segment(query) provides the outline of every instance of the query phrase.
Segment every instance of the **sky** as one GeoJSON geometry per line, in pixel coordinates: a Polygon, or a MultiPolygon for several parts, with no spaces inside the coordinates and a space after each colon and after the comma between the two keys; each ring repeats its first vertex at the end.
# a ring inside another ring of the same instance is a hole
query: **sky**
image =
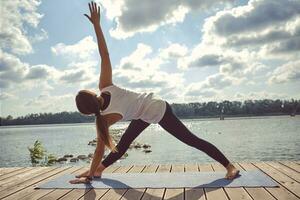
{"type": "MultiPolygon", "coordinates": [[[[101,9],[101,25],[107,43],[113,70],[113,84],[137,92],[151,92],[170,103],[204,102],[211,101],[261,99],[300,99],[300,0],[239,0],[163,0],[159,1],[137,0],[96,0],[101,9]]],[[[80,89],[89,89],[99,94],[98,84],[100,71],[100,58],[97,47],[97,42],[92,24],[82,14],[89,13],[88,1],[54,0],[1,0],[0,39],[0,116],[22,116],[33,113],[76,111],[75,96],[80,89]]]]}

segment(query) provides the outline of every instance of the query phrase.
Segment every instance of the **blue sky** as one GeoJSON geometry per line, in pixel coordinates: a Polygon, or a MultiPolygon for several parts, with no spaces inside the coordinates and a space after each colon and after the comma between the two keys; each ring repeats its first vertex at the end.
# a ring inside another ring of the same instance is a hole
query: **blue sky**
{"type": "MultiPolygon", "coordinates": [[[[113,67],[113,83],[122,87],[138,92],[153,92],[161,98],[169,101],[170,103],[257,99],[284,99],[299,98],[300,62],[299,58],[300,42],[300,0],[253,0],[249,1],[213,0],[171,0],[159,1],[117,0],[96,1],[101,7],[101,25],[105,35],[113,67]]],[[[79,89],[91,89],[99,94],[97,87],[100,58],[98,53],[95,35],[92,25],[82,14],[88,13],[88,1],[52,1],[24,0],[20,1],[1,1],[0,57],[0,84],[1,116],[11,115],[16,116],[25,115],[29,113],[71,111],[76,111],[74,97],[79,89]]]]}

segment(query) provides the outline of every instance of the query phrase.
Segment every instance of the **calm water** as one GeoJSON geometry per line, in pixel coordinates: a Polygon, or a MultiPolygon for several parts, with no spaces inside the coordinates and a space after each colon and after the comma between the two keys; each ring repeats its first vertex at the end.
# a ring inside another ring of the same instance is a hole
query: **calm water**
{"type": "MultiPolygon", "coordinates": [[[[226,119],[222,121],[214,119],[198,120],[200,119],[186,120],[182,120],[185,125],[196,135],[210,142],[216,146],[233,162],[242,161],[258,161],[281,160],[300,160],[300,117],[277,116],[275,117],[251,118],[238,118],[226,119]]],[[[86,155],[94,151],[94,147],[87,145],[90,140],[94,139],[96,135],[94,124],[68,124],[64,125],[49,125],[27,126],[1,127],[0,130],[0,167],[13,166],[31,166],[29,155],[27,147],[32,146],[35,140],[40,140],[49,153],[53,153],[59,157],[68,154],[72,154],[76,156],[82,154],[86,155]]],[[[189,163],[202,162],[213,162],[214,160],[209,157],[204,153],[198,150],[184,144],[165,131],[157,124],[152,124],[134,141],[150,144],[152,152],[146,154],[140,149],[134,149],[128,150],[128,157],[115,163],[116,165],[137,164],[189,163]]],[[[112,128],[126,128],[129,122],[115,124],[112,128]]],[[[87,162],[80,162],[75,165],[87,165],[87,162]]]]}

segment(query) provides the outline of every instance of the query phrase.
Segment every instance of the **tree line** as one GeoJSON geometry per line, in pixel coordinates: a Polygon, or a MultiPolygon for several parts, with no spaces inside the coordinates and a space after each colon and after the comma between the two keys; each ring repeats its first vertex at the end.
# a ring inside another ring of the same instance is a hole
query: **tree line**
{"type": "MultiPolygon", "coordinates": [[[[213,101],[200,103],[199,102],[191,103],[175,103],[171,104],[172,109],[179,118],[195,118],[218,117],[250,116],[282,115],[289,115],[293,116],[300,113],[300,100],[293,100],[295,99],[288,100],[275,100],[266,99],[262,100],[246,100],[242,102],[240,101],[227,101],[217,102],[213,101]]],[[[94,116],[87,116],[83,115],[78,112],[61,112],[57,113],[47,113],[29,114],[25,116],[14,118],[10,115],[6,117],[0,117],[0,125],[23,125],[46,124],[78,123],[90,122],[94,122],[94,116]]]]}

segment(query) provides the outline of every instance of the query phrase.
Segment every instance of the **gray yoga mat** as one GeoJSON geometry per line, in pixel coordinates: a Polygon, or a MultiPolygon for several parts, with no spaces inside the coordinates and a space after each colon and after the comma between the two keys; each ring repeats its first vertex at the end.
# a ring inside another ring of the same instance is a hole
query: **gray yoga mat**
{"type": "Polygon", "coordinates": [[[253,170],[249,171],[240,171],[240,175],[234,180],[228,180],[224,178],[226,172],[222,172],[218,171],[214,172],[196,172],[156,173],[103,173],[101,178],[95,179],[89,184],[70,184],[69,180],[76,178],[71,174],[67,174],[50,181],[39,186],[36,188],[60,188],[64,189],[69,188],[84,188],[82,189],[91,188],[176,188],[189,187],[193,188],[214,187],[243,187],[241,186],[250,187],[278,187],[278,184],[275,182],[268,176],[260,170],[253,170]]]}

